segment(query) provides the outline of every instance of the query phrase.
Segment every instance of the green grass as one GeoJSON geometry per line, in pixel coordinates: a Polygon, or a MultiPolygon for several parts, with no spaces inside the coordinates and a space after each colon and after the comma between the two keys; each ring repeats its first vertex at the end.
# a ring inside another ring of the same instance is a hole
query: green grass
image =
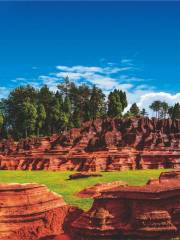
{"type": "Polygon", "coordinates": [[[131,185],[141,185],[146,183],[148,179],[153,178],[157,178],[161,172],[166,170],[158,169],[160,170],[137,170],[133,171],[113,172],[102,172],[103,177],[94,177],[85,179],[71,180],[67,180],[68,176],[73,172],[61,172],[39,171],[0,171],[0,182],[5,183],[25,183],[34,182],[41,183],[46,185],[53,191],[57,193],[62,195],[67,203],[78,206],[83,209],[87,210],[91,206],[93,199],[82,199],[75,196],[75,193],[78,192],[84,188],[91,185],[102,182],[110,182],[120,180],[124,181],[131,185]]]}

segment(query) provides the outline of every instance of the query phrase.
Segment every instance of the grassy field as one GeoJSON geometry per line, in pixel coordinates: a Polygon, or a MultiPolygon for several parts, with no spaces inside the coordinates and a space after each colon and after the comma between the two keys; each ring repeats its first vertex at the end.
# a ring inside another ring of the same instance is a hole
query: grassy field
{"type": "Polygon", "coordinates": [[[81,199],[75,196],[75,193],[81,190],[86,187],[97,183],[104,182],[110,182],[120,180],[124,181],[132,185],[141,185],[146,183],[148,179],[153,178],[157,178],[161,172],[166,170],[138,170],[134,171],[112,172],[103,172],[101,177],[94,177],[85,179],[71,180],[67,180],[69,175],[73,172],[60,172],[38,171],[0,171],[0,183],[25,183],[34,182],[41,183],[46,185],[53,191],[57,193],[62,195],[67,203],[78,206],[86,210],[90,207],[92,203],[92,199],[81,199]]]}

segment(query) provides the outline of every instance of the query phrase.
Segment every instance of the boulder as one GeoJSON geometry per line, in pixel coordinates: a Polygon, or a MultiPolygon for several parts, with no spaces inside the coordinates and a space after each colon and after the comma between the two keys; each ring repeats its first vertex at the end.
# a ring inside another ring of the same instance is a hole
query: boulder
{"type": "Polygon", "coordinates": [[[62,197],[59,195],[50,191],[46,186],[34,183],[28,184],[0,184],[0,239],[3,240],[37,240],[37,239],[49,236],[56,235],[63,233],[63,226],[68,215],[70,211],[77,211],[65,203],[62,197]]]}
{"type": "MultiPolygon", "coordinates": [[[[73,236],[76,240],[80,235],[82,239],[97,239],[101,238],[110,239],[121,239],[135,237],[139,239],[149,238],[150,239],[160,239],[171,238],[180,236],[180,183],[179,172],[173,172],[162,173],[158,179],[150,182],[146,185],[142,186],[114,186],[102,189],[97,190],[97,194],[93,193],[94,202],[90,210],[84,213],[71,224],[73,231],[73,236]]],[[[88,193],[87,189],[84,193],[88,193]]]]}
{"type": "Polygon", "coordinates": [[[102,175],[102,174],[90,172],[77,172],[79,173],[75,173],[69,176],[69,180],[79,179],[82,178],[97,177],[101,177],[102,175]]]}

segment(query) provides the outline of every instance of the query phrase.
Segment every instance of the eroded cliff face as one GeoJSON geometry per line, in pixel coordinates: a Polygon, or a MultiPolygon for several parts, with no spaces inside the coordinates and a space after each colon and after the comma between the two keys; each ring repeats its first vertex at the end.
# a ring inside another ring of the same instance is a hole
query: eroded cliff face
{"type": "Polygon", "coordinates": [[[16,144],[11,140],[1,143],[0,169],[4,169],[53,170],[104,171],[116,171],[132,169],[165,168],[180,168],[180,120],[164,119],[135,118],[133,119],[110,119],[90,121],[83,123],[81,128],[62,133],[60,136],[54,135],[48,138],[31,139],[23,140],[16,144]]]}
{"type": "Polygon", "coordinates": [[[74,215],[78,216],[82,211],[66,204],[61,196],[54,193],[50,191],[45,185],[41,185],[35,183],[31,184],[0,184],[0,240],[37,240],[44,237],[55,235],[57,235],[64,232],[64,228],[67,222],[73,220],[74,215]]]}
{"type": "Polygon", "coordinates": [[[137,239],[162,239],[180,236],[180,171],[163,172],[158,179],[152,179],[144,186],[129,186],[125,183],[120,181],[111,183],[98,184],[83,190],[77,195],[81,197],[94,197],[94,202],[90,210],[85,212],[75,207],[67,205],[61,196],[52,192],[44,185],[34,183],[26,184],[0,184],[0,240],[65,240],[110,239],[128,239],[134,237],[137,239]]]}
{"type": "Polygon", "coordinates": [[[97,186],[83,191],[89,197],[89,192],[92,197],[92,192],[93,192],[94,202],[92,207],[89,211],[84,213],[71,224],[73,231],[75,240],[77,236],[81,239],[100,239],[101,237],[105,237],[105,239],[125,239],[129,237],[136,237],[136,239],[148,238],[151,239],[162,239],[180,236],[180,171],[172,172],[162,173],[159,179],[149,181],[147,185],[135,187],[136,186],[115,186],[118,184],[113,184],[111,189],[108,183],[107,188],[104,184],[101,189],[100,184],[96,193],[93,190],[97,189],[97,186]]]}

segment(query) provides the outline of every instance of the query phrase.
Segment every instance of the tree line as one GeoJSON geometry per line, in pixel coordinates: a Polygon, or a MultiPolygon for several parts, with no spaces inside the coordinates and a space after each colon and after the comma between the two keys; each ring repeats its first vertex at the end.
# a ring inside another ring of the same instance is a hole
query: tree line
{"type": "MultiPolygon", "coordinates": [[[[128,104],[126,93],[121,90],[115,89],[111,92],[109,94],[107,98],[101,89],[94,85],[90,87],[86,84],[78,85],[70,81],[68,77],[59,86],[58,84],[56,92],[51,91],[47,85],[42,86],[39,90],[30,85],[22,86],[16,88],[10,92],[9,96],[5,99],[1,99],[0,106],[0,122],[1,138],[5,138],[11,136],[15,139],[17,139],[35,135],[38,136],[45,136],[60,132],[75,127],[80,127],[82,122],[98,118],[114,117],[118,118],[123,117],[146,116],[148,115],[145,109],[140,110],[136,103],[133,103],[129,110],[125,114],[124,111],[128,104]]],[[[172,118],[180,118],[180,104],[178,103],[173,106],[168,106],[166,102],[154,101],[150,107],[156,113],[156,117],[163,118],[169,116],[172,118]]]]}

